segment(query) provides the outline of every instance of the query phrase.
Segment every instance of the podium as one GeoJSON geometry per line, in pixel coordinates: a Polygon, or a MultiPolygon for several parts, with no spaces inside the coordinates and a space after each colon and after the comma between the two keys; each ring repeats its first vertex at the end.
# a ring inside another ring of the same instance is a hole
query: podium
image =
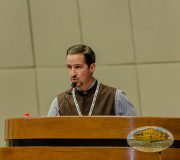
{"type": "Polygon", "coordinates": [[[107,160],[144,160],[175,160],[180,159],[180,118],[154,117],[134,117],[104,116],[90,116],[92,117],[84,116],[80,117],[76,116],[64,116],[60,117],[29,117],[6,119],[5,139],[7,144],[7,147],[0,148],[0,159],[7,160],[34,160],[38,159],[47,160],[54,159],[71,160],[75,159],[80,160],[89,160],[100,159],[107,160]],[[139,151],[132,147],[127,142],[127,137],[133,130],[146,126],[155,126],[167,129],[169,131],[174,135],[174,143],[168,148],[159,152],[145,152],[139,151]]]}

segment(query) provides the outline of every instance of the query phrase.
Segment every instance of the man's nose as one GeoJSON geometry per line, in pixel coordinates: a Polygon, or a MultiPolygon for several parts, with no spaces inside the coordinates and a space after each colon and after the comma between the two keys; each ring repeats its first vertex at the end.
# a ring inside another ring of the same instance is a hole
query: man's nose
{"type": "Polygon", "coordinates": [[[72,76],[76,76],[77,74],[76,70],[73,68],[72,67],[71,74],[72,76]]]}

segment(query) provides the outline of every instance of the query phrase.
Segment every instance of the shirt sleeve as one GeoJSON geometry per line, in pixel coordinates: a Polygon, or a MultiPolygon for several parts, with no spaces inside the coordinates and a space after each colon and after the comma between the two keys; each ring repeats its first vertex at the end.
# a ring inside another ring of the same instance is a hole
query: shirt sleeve
{"type": "Polygon", "coordinates": [[[60,116],[59,112],[58,111],[58,103],[57,96],[53,101],[50,108],[47,116],[49,117],[56,116],[60,116]]]}
{"type": "Polygon", "coordinates": [[[127,98],[125,94],[125,93],[118,89],[116,90],[115,99],[115,114],[118,116],[139,116],[139,115],[135,108],[127,98]]]}

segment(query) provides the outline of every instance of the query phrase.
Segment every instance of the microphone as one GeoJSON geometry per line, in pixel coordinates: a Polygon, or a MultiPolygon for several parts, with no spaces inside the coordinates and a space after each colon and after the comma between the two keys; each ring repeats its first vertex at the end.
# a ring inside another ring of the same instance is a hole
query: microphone
{"type": "Polygon", "coordinates": [[[74,81],[71,85],[71,87],[74,87],[72,88],[76,87],[77,83],[75,82],[74,81]]]}
{"type": "Polygon", "coordinates": [[[72,89],[76,87],[77,83],[75,82],[74,82],[71,84],[71,88],[67,93],[60,106],[59,106],[57,111],[55,115],[56,116],[62,106],[68,97],[68,96],[72,94],[71,91],[72,93],[72,89]]]}
{"type": "Polygon", "coordinates": [[[74,82],[71,84],[71,89],[67,92],[70,96],[72,93],[71,93],[73,88],[75,88],[77,84],[78,83],[74,82]]]}

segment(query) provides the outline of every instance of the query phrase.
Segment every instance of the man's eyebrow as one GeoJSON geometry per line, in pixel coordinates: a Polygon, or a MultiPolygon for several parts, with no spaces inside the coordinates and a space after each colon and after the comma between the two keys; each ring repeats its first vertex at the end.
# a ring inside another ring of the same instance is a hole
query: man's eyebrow
{"type": "Polygon", "coordinates": [[[69,64],[67,64],[67,67],[71,67],[71,65],[69,64]]]}

